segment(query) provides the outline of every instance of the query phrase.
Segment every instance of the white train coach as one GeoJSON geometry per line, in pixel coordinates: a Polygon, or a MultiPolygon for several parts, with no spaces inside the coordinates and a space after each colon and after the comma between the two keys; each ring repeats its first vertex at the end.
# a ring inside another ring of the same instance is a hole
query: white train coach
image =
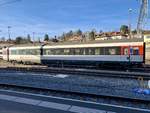
{"type": "Polygon", "coordinates": [[[47,45],[43,47],[43,54],[41,58],[41,62],[44,64],[51,64],[55,63],[62,64],[73,64],[71,65],[80,64],[84,64],[88,65],[93,64],[99,65],[108,64],[141,64],[145,62],[145,44],[142,42],[123,42],[119,43],[100,43],[82,44],[78,44],[70,45],[72,44],[66,45],[57,45],[49,46],[47,45]]]}
{"type": "Polygon", "coordinates": [[[97,42],[86,43],[64,44],[57,43],[49,45],[26,46],[25,47],[21,46],[15,47],[8,47],[3,49],[2,51],[3,55],[3,59],[9,61],[13,62],[30,63],[42,64],[47,65],[51,65],[55,64],[60,65],[88,65],[94,65],[98,66],[106,64],[121,65],[132,65],[137,64],[141,65],[141,64],[145,63],[145,43],[141,41],[123,41],[121,42],[105,42],[101,43],[97,42]]]}

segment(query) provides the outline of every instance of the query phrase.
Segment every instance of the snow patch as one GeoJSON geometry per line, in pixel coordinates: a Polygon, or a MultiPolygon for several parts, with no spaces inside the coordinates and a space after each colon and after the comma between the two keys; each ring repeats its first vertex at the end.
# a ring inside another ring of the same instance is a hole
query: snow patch
{"type": "Polygon", "coordinates": [[[70,75],[61,74],[57,74],[56,77],[61,78],[65,78],[69,76],[70,75]]]}

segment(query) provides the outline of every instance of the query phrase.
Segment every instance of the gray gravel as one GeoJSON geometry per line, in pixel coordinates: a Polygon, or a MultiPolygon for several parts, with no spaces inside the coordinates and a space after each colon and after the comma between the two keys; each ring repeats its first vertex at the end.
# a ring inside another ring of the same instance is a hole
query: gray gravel
{"type": "MultiPolygon", "coordinates": [[[[31,86],[44,88],[48,88],[58,90],[73,91],[96,94],[103,95],[126,96],[125,97],[144,99],[146,100],[150,100],[150,95],[144,95],[138,94],[134,92],[133,91],[134,88],[138,88],[139,86],[139,81],[134,79],[113,78],[90,76],[85,76],[77,75],[79,76],[74,75],[54,74],[34,73],[29,72],[25,73],[26,72],[5,71],[1,71],[0,74],[0,83],[7,83],[21,85],[31,86]]],[[[101,102],[104,100],[98,100],[97,101],[101,102]]],[[[147,83],[147,81],[144,82],[147,83]]]]}

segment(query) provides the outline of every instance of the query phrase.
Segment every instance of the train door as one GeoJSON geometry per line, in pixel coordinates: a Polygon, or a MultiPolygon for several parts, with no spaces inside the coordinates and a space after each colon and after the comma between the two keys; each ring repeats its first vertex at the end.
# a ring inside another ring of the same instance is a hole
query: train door
{"type": "Polygon", "coordinates": [[[122,47],[122,54],[124,58],[124,61],[131,63],[143,63],[145,59],[144,56],[146,55],[144,54],[145,50],[143,49],[143,45],[139,46],[126,46],[122,47]]]}
{"type": "Polygon", "coordinates": [[[130,60],[130,51],[129,47],[124,47],[123,50],[123,54],[125,57],[125,61],[129,62],[130,60]]]}
{"type": "Polygon", "coordinates": [[[7,47],[5,49],[4,47],[2,51],[3,55],[3,60],[9,61],[9,48],[7,47]]]}
{"type": "Polygon", "coordinates": [[[133,62],[137,62],[141,61],[140,54],[140,50],[138,46],[136,47],[130,47],[130,60],[133,62]]]}

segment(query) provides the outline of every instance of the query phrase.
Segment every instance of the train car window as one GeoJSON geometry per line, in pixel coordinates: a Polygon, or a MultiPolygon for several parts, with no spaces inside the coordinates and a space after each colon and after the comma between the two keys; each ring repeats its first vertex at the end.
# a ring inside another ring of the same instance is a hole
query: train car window
{"type": "MultiPolygon", "coordinates": [[[[44,49],[43,53],[45,54],[43,55],[63,55],[64,54],[64,50],[62,49],[44,49]]],[[[40,54],[40,51],[39,52],[40,54]]]]}
{"type": "Polygon", "coordinates": [[[37,51],[35,50],[30,50],[31,55],[37,55],[37,51]]]}
{"type": "Polygon", "coordinates": [[[56,49],[51,49],[49,52],[50,55],[56,55],[56,49]]]}
{"type": "Polygon", "coordinates": [[[133,55],[133,49],[134,48],[130,47],[130,55],[133,55]]]}
{"type": "Polygon", "coordinates": [[[52,50],[47,50],[48,55],[53,55],[54,54],[54,50],[50,49],[52,50]]]}
{"type": "Polygon", "coordinates": [[[133,55],[139,55],[139,49],[140,48],[137,47],[133,48],[133,55]]]}
{"type": "Polygon", "coordinates": [[[70,51],[70,49],[64,49],[64,55],[69,55],[70,51]]]}
{"type": "Polygon", "coordinates": [[[28,50],[29,52],[28,56],[29,55],[33,55],[34,53],[34,51],[30,50],[28,50]]]}
{"type": "Polygon", "coordinates": [[[39,53],[40,52],[36,49],[34,50],[33,51],[33,55],[38,55],[39,53]]]}
{"type": "Polygon", "coordinates": [[[39,53],[37,49],[33,49],[35,50],[31,50],[33,51],[32,54],[33,55],[38,55],[39,53]]]}
{"type": "Polygon", "coordinates": [[[10,53],[12,56],[14,54],[13,50],[11,50],[10,53]]]}
{"type": "Polygon", "coordinates": [[[75,55],[80,55],[81,53],[80,54],[80,50],[81,49],[77,48],[75,50],[75,55]]]}
{"type": "Polygon", "coordinates": [[[95,55],[95,50],[96,49],[92,48],[87,49],[89,50],[89,55],[95,55]]]}
{"type": "Polygon", "coordinates": [[[119,47],[107,47],[109,48],[105,48],[105,54],[108,55],[120,55],[121,51],[121,48],[119,47]]]}
{"type": "Polygon", "coordinates": [[[49,55],[55,55],[55,50],[54,49],[50,49],[49,51],[49,55]]]}
{"type": "Polygon", "coordinates": [[[121,55],[121,47],[116,47],[116,55],[121,55]]]}
{"type": "Polygon", "coordinates": [[[21,53],[21,51],[19,50],[17,50],[17,54],[20,55],[21,53]]]}
{"type": "Polygon", "coordinates": [[[95,48],[95,55],[100,55],[100,48],[95,48]]]}
{"type": "Polygon", "coordinates": [[[21,55],[22,55],[22,50],[18,50],[18,54],[21,55]]]}
{"type": "Polygon", "coordinates": [[[44,55],[50,55],[50,50],[45,49],[44,51],[44,55]]]}
{"type": "Polygon", "coordinates": [[[80,55],[84,55],[85,51],[84,52],[84,48],[80,48],[80,55]]]}
{"type": "Polygon", "coordinates": [[[28,50],[26,50],[26,55],[29,55],[30,53],[30,51],[28,50]]]}
{"type": "Polygon", "coordinates": [[[17,55],[17,51],[15,50],[11,50],[11,53],[9,54],[16,55],[17,55]]]}
{"type": "Polygon", "coordinates": [[[75,51],[74,55],[89,55],[89,49],[87,48],[77,48],[79,49],[74,49],[74,53],[75,51]]]}
{"type": "Polygon", "coordinates": [[[55,55],[62,55],[63,54],[63,50],[61,49],[55,49],[55,55]]]}
{"type": "Polygon", "coordinates": [[[124,55],[128,55],[129,51],[128,47],[127,49],[126,47],[124,50],[124,55]]]}
{"type": "Polygon", "coordinates": [[[109,50],[111,48],[108,47],[106,48],[105,49],[105,55],[110,55],[109,50]]]}
{"type": "Polygon", "coordinates": [[[46,51],[47,55],[52,55],[52,50],[48,50],[46,51]]]}
{"type": "Polygon", "coordinates": [[[27,55],[32,55],[32,51],[31,50],[27,50],[27,55]]]}
{"type": "Polygon", "coordinates": [[[40,50],[38,49],[29,49],[25,50],[19,50],[19,55],[40,55],[40,50]]]}
{"type": "Polygon", "coordinates": [[[22,55],[26,55],[26,50],[20,50],[22,51],[22,55]]]}
{"type": "Polygon", "coordinates": [[[75,55],[75,49],[71,48],[73,49],[70,49],[70,55],[75,55]]]}
{"type": "Polygon", "coordinates": [[[85,55],[89,55],[89,50],[90,49],[86,48],[83,50],[85,51],[85,55]]]}
{"type": "Polygon", "coordinates": [[[54,49],[54,55],[59,55],[60,53],[61,52],[57,49],[54,49]]]}
{"type": "Polygon", "coordinates": [[[105,55],[105,48],[100,48],[100,55],[105,55]]]}
{"type": "Polygon", "coordinates": [[[54,50],[46,49],[44,51],[44,55],[53,55],[54,52],[52,51],[54,50]]]}
{"type": "Polygon", "coordinates": [[[114,55],[115,50],[112,48],[109,47],[105,48],[105,55],[114,55]]]}
{"type": "Polygon", "coordinates": [[[82,48],[82,55],[86,55],[86,48],[82,48]]]}
{"type": "Polygon", "coordinates": [[[109,54],[112,55],[116,55],[116,49],[112,48],[110,49],[109,50],[109,54]]]}
{"type": "Polygon", "coordinates": [[[47,50],[45,48],[43,51],[43,55],[48,55],[47,50]]]}
{"type": "Polygon", "coordinates": [[[85,55],[89,55],[88,48],[86,48],[85,51],[85,55]]]}
{"type": "Polygon", "coordinates": [[[35,55],[40,55],[41,54],[40,51],[41,53],[40,49],[35,50],[37,51],[37,54],[35,55]]]}

